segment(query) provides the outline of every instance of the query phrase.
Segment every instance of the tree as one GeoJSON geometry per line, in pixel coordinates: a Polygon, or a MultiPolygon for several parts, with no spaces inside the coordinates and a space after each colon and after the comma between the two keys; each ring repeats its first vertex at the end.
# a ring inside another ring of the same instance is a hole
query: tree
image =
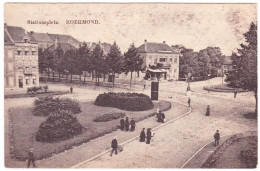
{"type": "Polygon", "coordinates": [[[237,53],[233,53],[231,59],[232,59],[232,63],[234,67],[234,70],[227,73],[227,77],[226,81],[232,86],[240,87],[246,90],[248,90],[254,92],[256,103],[255,113],[257,116],[257,25],[253,23],[251,23],[249,30],[249,31],[244,34],[245,40],[246,40],[246,44],[240,44],[240,48],[237,53]]]}
{"type": "Polygon", "coordinates": [[[133,45],[135,44],[131,44],[127,52],[125,53],[124,54],[124,62],[122,68],[122,69],[127,75],[130,71],[131,75],[130,80],[130,88],[131,90],[132,78],[132,73],[135,72],[139,73],[142,69],[143,60],[138,53],[138,49],[133,45]]]}
{"type": "MultiPolygon", "coordinates": [[[[92,71],[90,59],[90,50],[85,42],[84,42],[82,46],[80,45],[79,49],[77,50],[78,66],[78,70],[80,74],[80,76],[84,70],[85,71],[89,71],[88,72],[92,71]]],[[[85,82],[85,75],[84,77],[84,84],[85,82]]],[[[80,77],[80,82],[81,80],[81,76],[80,77]]]]}
{"type": "Polygon", "coordinates": [[[60,80],[60,74],[64,72],[65,68],[64,67],[64,53],[61,47],[62,46],[58,46],[55,50],[54,52],[54,56],[53,65],[54,65],[53,72],[53,81],[54,79],[54,71],[58,72],[59,76],[59,82],[60,80]]]}
{"type": "Polygon", "coordinates": [[[48,76],[48,80],[49,80],[50,74],[50,70],[53,70],[54,68],[54,54],[50,51],[48,50],[50,49],[47,49],[42,52],[44,53],[40,55],[44,55],[39,58],[44,59],[41,61],[45,64],[43,66],[42,64],[42,67],[46,66],[48,76]]]}
{"type": "Polygon", "coordinates": [[[64,64],[65,70],[68,72],[65,74],[71,74],[71,83],[72,81],[72,75],[76,73],[77,73],[78,68],[77,57],[76,59],[77,54],[75,50],[71,49],[67,51],[66,51],[64,55],[64,64]]]}
{"type": "Polygon", "coordinates": [[[97,44],[92,53],[91,57],[91,61],[92,67],[95,72],[96,84],[99,85],[99,82],[100,74],[105,72],[106,67],[105,66],[104,54],[102,49],[100,45],[101,44],[97,44]]]}
{"type": "Polygon", "coordinates": [[[109,53],[107,54],[106,61],[108,68],[110,74],[111,72],[113,79],[113,87],[114,85],[115,77],[115,73],[120,73],[123,61],[122,59],[122,55],[120,49],[117,45],[115,41],[114,43],[110,49],[109,53]]]}

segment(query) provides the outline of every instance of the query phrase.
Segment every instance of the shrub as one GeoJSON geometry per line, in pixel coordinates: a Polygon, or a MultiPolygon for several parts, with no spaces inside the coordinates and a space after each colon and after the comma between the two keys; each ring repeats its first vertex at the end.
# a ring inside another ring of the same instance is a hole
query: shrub
{"type": "Polygon", "coordinates": [[[33,94],[40,93],[42,92],[43,88],[42,86],[37,86],[39,87],[35,86],[33,87],[29,87],[27,88],[27,92],[28,94],[32,94],[33,92],[33,94]]]}
{"type": "Polygon", "coordinates": [[[38,132],[36,134],[36,141],[44,142],[48,142],[50,143],[68,139],[73,137],[81,133],[83,128],[77,120],[76,116],[71,115],[71,112],[62,110],[60,111],[56,110],[58,111],[53,112],[47,119],[46,121],[40,124],[38,132]]]}
{"type": "Polygon", "coordinates": [[[61,110],[65,110],[69,111],[74,114],[80,113],[81,111],[79,103],[77,100],[73,100],[68,98],[58,98],[60,97],[55,98],[52,96],[46,96],[48,97],[40,98],[35,100],[34,103],[33,115],[38,116],[47,116],[52,112],[58,111],[61,110]]]}
{"type": "Polygon", "coordinates": [[[118,108],[123,110],[132,111],[143,111],[148,110],[153,108],[153,104],[149,96],[145,95],[146,94],[130,93],[120,93],[108,92],[110,93],[99,94],[97,98],[96,99],[94,104],[98,106],[109,107],[113,107],[118,108]]]}
{"type": "Polygon", "coordinates": [[[92,121],[97,122],[105,122],[121,118],[125,117],[125,113],[107,113],[109,114],[105,114],[101,116],[98,116],[92,121]]]}
{"type": "Polygon", "coordinates": [[[251,137],[251,142],[249,141],[250,142],[248,146],[247,146],[242,150],[240,152],[240,156],[241,154],[242,158],[245,162],[247,166],[247,168],[256,168],[257,162],[257,138],[255,137],[251,137]]]}

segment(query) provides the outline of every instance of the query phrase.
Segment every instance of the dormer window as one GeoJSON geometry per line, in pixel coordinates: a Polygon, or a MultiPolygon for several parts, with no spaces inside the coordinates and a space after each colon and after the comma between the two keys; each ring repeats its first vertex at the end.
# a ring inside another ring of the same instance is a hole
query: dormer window
{"type": "Polygon", "coordinates": [[[24,39],[24,42],[27,43],[28,43],[28,39],[24,39]]]}

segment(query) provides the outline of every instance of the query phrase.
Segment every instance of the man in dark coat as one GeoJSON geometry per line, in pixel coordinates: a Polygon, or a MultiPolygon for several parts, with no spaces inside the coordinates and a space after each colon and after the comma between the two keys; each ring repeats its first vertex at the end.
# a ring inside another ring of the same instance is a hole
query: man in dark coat
{"type": "Polygon", "coordinates": [[[125,131],[128,131],[129,129],[129,122],[128,117],[126,117],[125,124],[125,131]]]}
{"type": "Polygon", "coordinates": [[[209,105],[208,105],[206,113],[206,116],[209,116],[210,114],[210,109],[209,105]]]}
{"type": "Polygon", "coordinates": [[[188,104],[190,108],[190,106],[191,101],[189,97],[188,100],[188,104]]]}
{"type": "Polygon", "coordinates": [[[220,136],[219,131],[218,129],[214,135],[215,142],[215,146],[219,145],[220,136]]]}
{"type": "Polygon", "coordinates": [[[36,168],[35,162],[34,164],[34,159],[33,148],[31,148],[28,153],[28,161],[27,168],[31,167],[30,166],[31,161],[32,163],[34,168],[35,166],[36,168]]]}
{"type": "Polygon", "coordinates": [[[73,87],[71,85],[70,89],[71,95],[73,92],[73,87]]]}
{"type": "Polygon", "coordinates": [[[133,131],[135,130],[135,120],[132,118],[130,122],[131,127],[130,130],[133,131]]]}
{"type": "Polygon", "coordinates": [[[148,128],[147,131],[146,136],[146,140],[147,138],[146,144],[150,144],[151,137],[153,137],[151,132],[151,128],[148,128]]]}
{"type": "Polygon", "coordinates": [[[123,132],[125,124],[123,117],[120,121],[120,128],[123,132]]]}
{"type": "Polygon", "coordinates": [[[165,115],[162,111],[161,116],[162,119],[161,122],[164,123],[165,119],[165,115]]]}
{"type": "Polygon", "coordinates": [[[140,134],[140,142],[145,142],[145,136],[146,138],[145,133],[145,129],[144,127],[140,134]]]}
{"type": "Polygon", "coordinates": [[[116,156],[117,154],[117,150],[118,146],[117,139],[116,138],[112,140],[111,145],[112,150],[110,155],[111,157],[114,151],[115,151],[116,156]]]}

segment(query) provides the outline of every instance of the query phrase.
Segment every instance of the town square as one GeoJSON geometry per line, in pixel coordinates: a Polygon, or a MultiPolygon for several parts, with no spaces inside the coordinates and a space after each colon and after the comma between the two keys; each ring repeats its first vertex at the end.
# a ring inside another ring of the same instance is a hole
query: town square
{"type": "Polygon", "coordinates": [[[6,3],[4,17],[4,153],[6,168],[181,168],[256,168],[258,159],[257,94],[257,4],[177,4],[171,3],[161,4],[145,3],[115,4],[111,3],[55,4],[6,3]],[[18,14],[22,19],[17,19],[18,14]]]}

